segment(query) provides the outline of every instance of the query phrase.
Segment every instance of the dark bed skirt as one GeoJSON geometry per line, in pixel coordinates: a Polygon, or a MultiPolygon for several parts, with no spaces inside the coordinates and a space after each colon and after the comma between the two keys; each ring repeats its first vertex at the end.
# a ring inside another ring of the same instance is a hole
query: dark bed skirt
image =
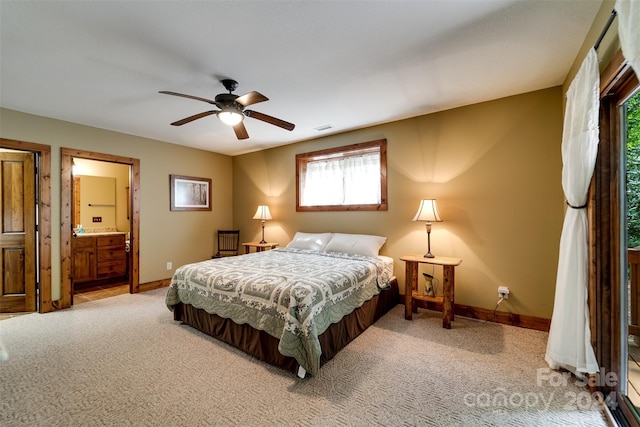
{"type": "MultiPolygon", "coordinates": [[[[174,320],[182,322],[198,330],[239,349],[260,360],[296,374],[300,366],[294,358],[282,355],[278,350],[278,344],[279,340],[263,331],[257,330],[247,324],[237,324],[232,321],[186,304],[180,303],[174,307],[174,320]]],[[[319,337],[322,351],[320,363],[321,367],[343,348],[382,316],[399,303],[399,295],[397,279],[393,278],[390,289],[384,290],[338,322],[333,324],[323,333],[319,337]]]]}

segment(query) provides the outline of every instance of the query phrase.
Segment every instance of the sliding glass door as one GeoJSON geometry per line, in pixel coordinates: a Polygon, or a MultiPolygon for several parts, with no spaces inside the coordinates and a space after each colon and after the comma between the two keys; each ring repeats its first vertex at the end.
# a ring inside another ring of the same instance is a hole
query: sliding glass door
{"type": "Polygon", "coordinates": [[[608,397],[609,408],[618,421],[624,420],[632,425],[638,425],[638,409],[640,405],[640,284],[632,282],[637,279],[632,266],[635,256],[631,248],[640,243],[640,215],[638,208],[640,177],[638,151],[640,132],[640,82],[620,53],[612,62],[612,66],[603,72],[601,82],[600,139],[597,162],[590,194],[590,271],[589,298],[591,319],[592,341],[600,367],[598,378],[607,380],[597,382],[596,386],[608,397]]]}
{"type": "MultiPolygon", "coordinates": [[[[621,105],[621,149],[624,181],[623,204],[624,237],[622,241],[623,266],[622,279],[626,301],[626,314],[628,329],[626,344],[626,359],[627,369],[626,394],[630,401],[636,408],[640,408],[640,91],[621,105]]],[[[625,350],[623,345],[623,358],[625,350]]]]}

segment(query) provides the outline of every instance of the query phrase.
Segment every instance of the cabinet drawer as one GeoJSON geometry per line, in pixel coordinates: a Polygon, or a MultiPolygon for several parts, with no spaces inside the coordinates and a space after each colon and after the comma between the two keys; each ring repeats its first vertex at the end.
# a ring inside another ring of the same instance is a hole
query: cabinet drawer
{"type": "Polygon", "coordinates": [[[126,263],[122,261],[109,261],[107,262],[98,262],[97,267],[97,277],[100,278],[117,277],[126,275],[126,263]]]}
{"type": "Polygon", "coordinates": [[[95,246],[96,242],[95,238],[90,236],[86,236],[88,237],[76,237],[72,238],[71,243],[72,249],[76,249],[91,248],[95,246]]]}
{"type": "Polygon", "coordinates": [[[116,235],[98,236],[97,239],[97,246],[109,246],[122,245],[124,249],[125,242],[125,238],[124,234],[120,234],[116,235]]]}
{"type": "Polygon", "coordinates": [[[114,261],[119,260],[121,261],[126,259],[126,252],[124,246],[109,246],[105,247],[98,247],[97,253],[98,255],[98,262],[110,261],[114,261]]]}

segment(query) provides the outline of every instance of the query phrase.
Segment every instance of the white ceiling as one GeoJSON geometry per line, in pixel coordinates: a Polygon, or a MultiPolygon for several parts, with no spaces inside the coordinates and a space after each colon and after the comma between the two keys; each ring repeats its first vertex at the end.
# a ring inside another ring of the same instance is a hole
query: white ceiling
{"type": "Polygon", "coordinates": [[[354,129],[559,85],[563,82],[602,2],[598,0],[282,1],[0,1],[0,107],[231,155],[235,155],[354,129]],[[249,108],[297,124],[292,133],[249,117],[244,120],[250,139],[238,141],[233,131],[212,115],[176,128],[169,123],[214,108],[205,102],[157,93],[162,89],[211,99],[225,91],[219,80],[231,77],[239,82],[238,95],[256,90],[271,99],[249,108]],[[314,129],[327,125],[332,129],[321,131],[314,129]]]}

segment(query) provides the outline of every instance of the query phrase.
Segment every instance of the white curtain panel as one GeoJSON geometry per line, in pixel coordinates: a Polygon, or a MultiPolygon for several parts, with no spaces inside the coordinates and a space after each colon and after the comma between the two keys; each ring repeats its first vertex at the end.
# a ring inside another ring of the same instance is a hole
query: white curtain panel
{"type": "Polygon", "coordinates": [[[588,222],[586,209],[588,188],[592,177],[596,160],[598,144],[599,90],[599,75],[597,55],[593,47],[587,55],[578,73],[568,89],[562,141],[562,157],[563,163],[562,184],[568,206],[565,216],[561,238],[556,285],[555,299],[545,359],[551,368],[557,369],[563,368],[579,376],[599,372],[598,365],[591,343],[588,303],[588,222]]]}
{"type": "Polygon", "coordinates": [[[618,0],[615,5],[615,9],[618,15],[618,31],[623,55],[629,62],[638,77],[640,78],[640,0],[618,0]]]}
{"type": "Polygon", "coordinates": [[[301,205],[306,206],[317,206],[351,204],[375,204],[380,203],[380,153],[370,153],[365,155],[350,156],[319,161],[308,162],[304,179],[304,190],[301,195],[301,205]]]}

